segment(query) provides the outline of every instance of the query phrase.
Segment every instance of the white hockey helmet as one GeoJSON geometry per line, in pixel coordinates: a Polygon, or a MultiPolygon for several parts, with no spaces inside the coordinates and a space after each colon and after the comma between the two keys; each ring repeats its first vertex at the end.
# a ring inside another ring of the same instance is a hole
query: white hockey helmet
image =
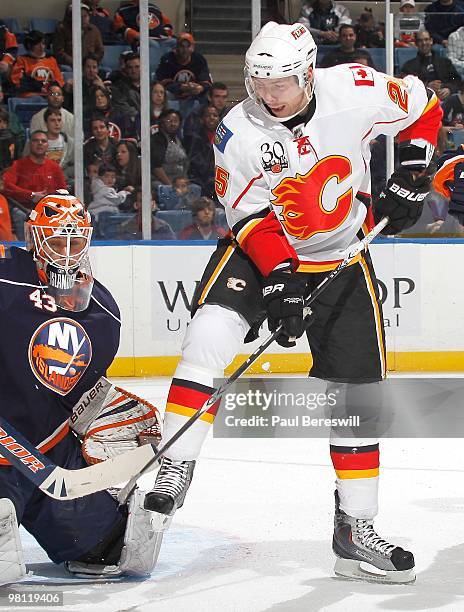
{"type": "Polygon", "coordinates": [[[290,25],[268,22],[262,28],[247,51],[245,59],[245,84],[248,94],[262,109],[269,117],[277,121],[287,120],[296,115],[308,105],[313,93],[313,78],[308,78],[308,71],[310,67],[315,68],[316,62],[317,47],[311,34],[305,26],[299,23],[290,25]],[[253,79],[278,79],[283,78],[295,75],[299,86],[305,92],[304,103],[293,115],[286,117],[276,117],[271,114],[255,90],[253,79]]]}

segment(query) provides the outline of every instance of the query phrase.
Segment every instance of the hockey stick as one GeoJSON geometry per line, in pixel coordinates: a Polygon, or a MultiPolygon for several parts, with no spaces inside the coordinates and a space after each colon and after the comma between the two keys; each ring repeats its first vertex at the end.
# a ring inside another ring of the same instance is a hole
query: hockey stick
{"type": "MultiPolygon", "coordinates": [[[[139,473],[132,477],[120,491],[118,497],[119,503],[124,503],[135,488],[138,478],[148,470],[186,431],[222,397],[231,384],[237,380],[277,338],[283,329],[281,324],[231,375],[188,420],[156,453],[139,473]]],[[[370,243],[382,230],[389,222],[388,217],[384,217],[366,236],[351,248],[349,252],[336,268],[329,273],[306,299],[304,306],[308,307],[343,270],[353,261],[355,257],[368,247],[370,243]]]]}
{"type": "Polygon", "coordinates": [[[17,469],[37,486],[45,494],[57,500],[68,500],[91,494],[112,487],[133,477],[137,477],[141,470],[148,471],[151,466],[156,467],[156,463],[150,461],[156,454],[156,448],[150,444],[146,444],[123,454],[94,465],[74,470],[66,469],[56,465],[4,419],[0,416],[0,453],[17,469]]]}
{"type": "MultiPolygon", "coordinates": [[[[159,451],[152,444],[147,444],[95,465],[73,470],[66,469],[56,465],[4,419],[0,416],[0,450],[3,457],[8,459],[10,463],[37,486],[45,494],[57,500],[70,500],[97,492],[112,487],[121,482],[128,481],[118,496],[121,503],[125,502],[135,487],[137,481],[141,475],[155,468],[159,459],[195,421],[220,399],[230,385],[245,372],[277,337],[282,329],[280,325],[247,359],[182,427],[162,447],[159,451]]],[[[380,232],[388,222],[388,218],[384,218],[358,243],[350,251],[343,261],[322,281],[305,301],[305,306],[309,306],[325,288],[380,232]]]]}

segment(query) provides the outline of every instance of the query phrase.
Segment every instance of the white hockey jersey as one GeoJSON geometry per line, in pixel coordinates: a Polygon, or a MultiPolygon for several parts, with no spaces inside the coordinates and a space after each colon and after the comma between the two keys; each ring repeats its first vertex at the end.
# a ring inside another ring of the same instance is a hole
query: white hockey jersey
{"type": "MultiPolygon", "coordinates": [[[[435,144],[438,125],[436,117],[439,104],[435,95],[430,97],[422,82],[412,75],[400,80],[360,65],[346,64],[315,71],[315,112],[307,124],[302,123],[291,130],[281,123],[272,120],[249,98],[232,109],[218,126],[215,143],[216,175],[216,192],[225,209],[228,222],[238,243],[254,259],[247,248],[247,242],[256,232],[271,207],[291,248],[297,255],[299,271],[320,271],[332,269],[342,259],[366,220],[370,195],[370,141],[380,134],[395,135],[404,130],[405,139],[420,138],[435,144]]],[[[264,274],[270,273],[265,262],[254,261],[264,274]]]]}

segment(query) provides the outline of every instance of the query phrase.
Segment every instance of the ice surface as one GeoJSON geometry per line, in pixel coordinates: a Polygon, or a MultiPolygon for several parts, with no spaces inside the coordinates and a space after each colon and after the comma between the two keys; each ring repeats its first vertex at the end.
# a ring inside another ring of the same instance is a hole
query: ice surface
{"type": "MultiPolygon", "coordinates": [[[[462,440],[384,440],[381,446],[381,466],[380,512],[376,525],[380,534],[413,551],[417,565],[417,582],[412,585],[377,585],[346,580],[334,577],[331,547],[334,475],[325,440],[277,439],[216,440],[209,436],[205,444],[185,505],[176,515],[171,528],[165,537],[158,564],[150,579],[95,583],[73,579],[60,567],[53,565],[32,538],[22,530],[27,567],[33,573],[26,581],[2,592],[0,609],[11,609],[4,596],[9,592],[29,592],[35,589],[64,592],[64,610],[74,611],[189,612],[327,611],[416,610],[464,610],[464,464],[462,440]]],[[[127,379],[117,382],[163,407],[169,383],[167,379],[127,379]]],[[[142,484],[149,487],[149,475],[142,484]]]]}

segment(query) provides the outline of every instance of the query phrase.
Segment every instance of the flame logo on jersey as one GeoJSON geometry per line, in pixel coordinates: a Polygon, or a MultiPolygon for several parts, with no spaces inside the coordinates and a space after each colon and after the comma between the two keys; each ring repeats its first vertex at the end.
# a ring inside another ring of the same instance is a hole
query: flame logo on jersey
{"type": "Polygon", "coordinates": [[[92,348],[90,339],[82,326],[77,322],[67,318],[58,318],[45,321],[34,333],[29,344],[28,356],[31,369],[38,380],[46,387],[63,396],[70,392],[78,382],[87,368],[92,358],[92,348]]]}
{"type": "Polygon", "coordinates": [[[337,185],[351,175],[351,164],[348,158],[340,156],[330,156],[321,160],[305,175],[296,174],[296,177],[286,177],[271,191],[275,198],[272,202],[273,205],[283,207],[277,216],[288,234],[300,240],[306,240],[317,233],[333,231],[345,221],[351,209],[353,199],[351,187],[341,195],[333,197],[334,203],[330,209],[323,203],[323,195],[329,181],[334,178],[337,185]]]}

